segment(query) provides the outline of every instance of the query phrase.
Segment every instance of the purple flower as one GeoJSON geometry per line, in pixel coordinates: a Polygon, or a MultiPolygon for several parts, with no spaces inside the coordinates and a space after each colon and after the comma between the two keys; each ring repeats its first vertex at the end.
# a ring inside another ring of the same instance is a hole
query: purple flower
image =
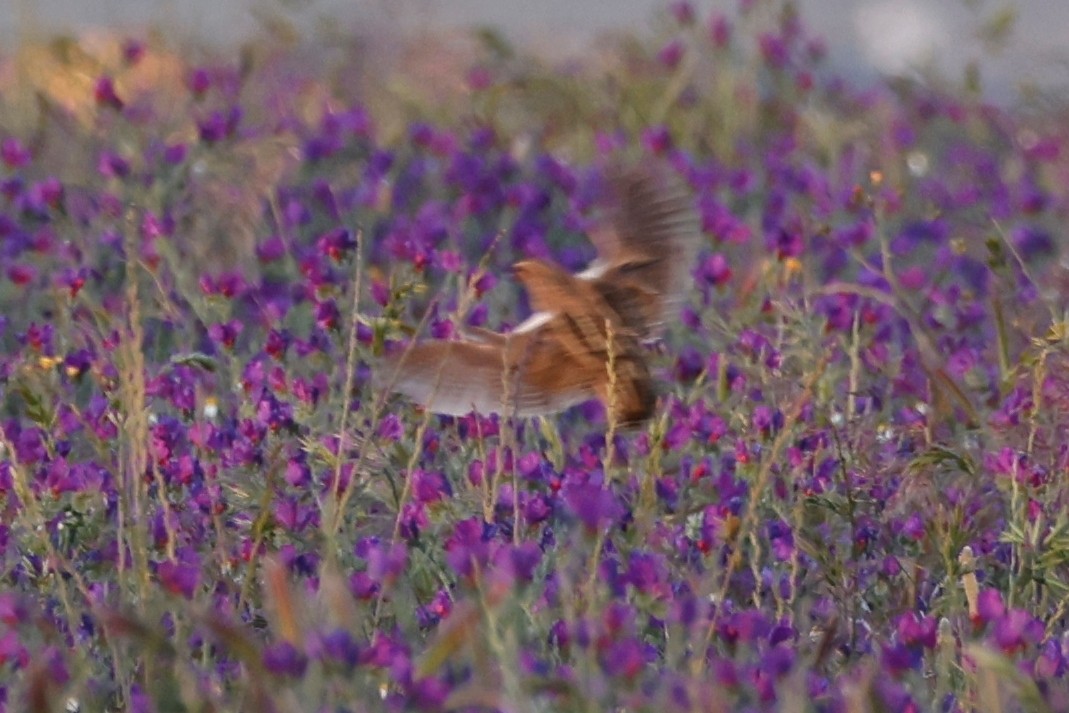
{"type": "Polygon", "coordinates": [[[768,525],[768,537],[772,544],[772,550],[774,555],[778,560],[785,561],[791,558],[794,552],[794,535],[792,530],[788,524],[781,520],[773,520],[768,525]]]}
{"type": "Polygon", "coordinates": [[[276,521],[289,532],[299,533],[315,521],[316,512],[310,508],[300,505],[296,499],[290,498],[282,498],[275,501],[273,513],[276,521]]]}
{"type": "Polygon", "coordinates": [[[199,134],[201,141],[211,144],[233,136],[242,118],[242,111],[240,107],[234,106],[225,114],[217,110],[212,112],[208,117],[198,123],[199,134]]]}
{"type": "Polygon", "coordinates": [[[766,637],[771,630],[771,625],[766,615],[762,612],[754,610],[747,610],[723,616],[718,628],[718,633],[721,639],[729,643],[755,643],[766,637]]]}
{"type": "Polygon", "coordinates": [[[686,0],[678,0],[670,6],[669,10],[676,21],[681,25],[689,25],[694,23],[695,19],[695,13],[693,5],[686,0]]]}
{"type": "Polygon", "coordinates": [[[881,663],[893,676],[900,676],[904,673],[919,667],[923,659],[923,650],[918,647],[910,646],[900,643],[885,645],[882,650],[881,663]]]}
{"type": "Polygon", "coordinates": [[[709,29],[709,37],[714,46],[721,49],[727,46],[731,40],[732,26],[727,17],[722,14],[715,14],[710,18],[709,29]]]}
{"type": "Polygon", "coordinates": [[[1055,679],[1066,675],[1067,665],[1065,655],[1059,642],[1055,639],[1050,639],[1043,645],[1042,652],[1034,663],[1034,675],[1038,678],[1055,679]]]}
{"type": "Polygon", "coordinates": [[[570,511],[581,521],[588,532],[593,533],[606,527],[616,520],[623,512],[623,507],[617,500],[612,490],[596,483],[568,484],[564,492],[565,501],[570,511]]]}
{"type": "MultiPolygon", "coordinates": [[[[697,348],[689,346],[682,349],[677,357],[673,372],[674,379],[680,383],[691,383],[701,374],[705,366],[705,360],[697,348]]],[[[690,437],[685,425],[681,422],[673,425],[673,430],[682,429],[677,435],[690,437]]],[[[673,446],[681,445],[682,441],[673,438],[673,446]]]]}
{"type": "MultiPolygon", "coordinates": [[[[25,195],[26,209],[31,212],[41,217],[46,217],[48,210],[60,207],[64,199],[65,191],[62,183],[57,177],[48,177],[30,185],[25,195]]],[[[46,234],[51,234],[51,231],[38,231],[37,235],[46,234]]],[[[35,245],[35,249],[41,251],[39,247],[35,245]]]]}
{"type": "Polygon", "coordinates": [[[761,433],[762,437],[767,438],[777,430],[782,427],[783,421],[783,415],[779,410],[774,411],[766,405],[760,404],[753,409],[752,420],[754,428],[761,433]]]}
{"type": "Polygon", "coordinates": [[[606,674],[627,679],[633,678],[644,669],[647,662],[647,647],[633,637],[628,637],[622,640],[609,644],[599,657],[599,661],[606,674]]]}
{"type": "Polygon", "coordinates": [[[416,500],[427,504],[440,501],[452,495],[452,491],[448,481],[441,472],[429,472],[418,469],[412,475],[414,480],[413,493],[416,500]]]}
{"type": "Polygon", "coordinates": [[[97,166],[98,173],[107,178],[122,178],[126,176],[130,173],[130,165],[126,160],[117,154],[109,151],[105,151],[100,154],[97,166]]]}
{"type": "Polygon", "coordinates": [[[627,580],[639,593],[664,596],[669,593],[667,581],[668,567],[662,556],[637,551],[632,553],[628,565],[627,580]]]}
{"type": "Polygon", "coordinates": [[[542,551],[535,542],[525,541],[514,547],[509,546],[501,550],[508,554],[508,564],[511,570],[511,574],[515,579],[525,582],[529,582],[533,579],[535,570],[542,561],[542,551]]]}
{"type": "Polygon", "coordinates": [[[985,588],[978,594],[977,609],[977,618],[980,623],[985,623],[1001,619],[1004,615],[1006,610],[1001,593],[997,590],[989,588],[985,588]]]}
{"type": "Polygon", "coordinates": [[[696,272],[697,281],[699,285],[717,286],[718,287],[727,283],[732,278],[732,271],[724,255],[720,253],[714,253],[706,256],[700,264],[696,272]]]}
{"type": "Polygon", "coordinates": [[[122,50],[123,58],[127,65],[132,66],[136,66],[144,57],[147,51],[144,43],[135,39],[128,39],[123,43],[122,50]]]}
{"type": "Polygon", "coordinates": [[[777,228],[766,236],[766,244],[775,251],[778,258],[782,260],[786,258],[797,258],[802,254],[804,247],[804,241],[800,232],[783,228],[777,228]]]}
{"type": "Polygon", "coordinates": [[[8,279],[17,286],[25,286],[34,280],[37,275],[37,271],[33,266],[26,264],[11,264],[5,272],[8,279]]]}
{"type": "Polygon", "coordinates": [[[788,674],[791,670],[795,661],[795,650],[786,645],[772,645],[762,657],[759,666],[760,670],[767,674],[774,679],[779,679],[788,674]]]}
{"type": "Polygon", "coordinates": [[[455,572],[464,577],[471,577],[477,568],[482,569],[489,556],[489,545],[486,537],[487,533],[481,518],[470,518],[459,522],[454,526],[452,535],[445,542],[446,561],[455,572]]]}
{"type": "Polygon", "coordinates": [[[256,254],[259,261],[263,264],[271,263],[279,260],[285,256],[286,252],[286,248],[285,244],[281,238],[277,236],[272,236],[256,246],[256,254]]]}
{"type": "Polygon", "coordinates": [[[202,68],[197,68],[190,73],[187,79],[187,86],[190,92],[199,98],[210,88],[212,82],[208,71],[202,68]]]}
{"type": "Polygon", "coordinates": [[[182,163],[186,158],[188,151],[187,145],[183,143],[178,143],[165,146],[163,157],[165,162],[171,165],[177,165],[182,163]]]}
{"type": "Polygon", "coordinates": [[[467,83],[469,88],[474,91],[478,91],[487,89],[493,85],[494,77],[493,73],[490,68],[482,65],[471,68],[467,74],[467,83]]]}
{"type": "Polygon", "coordinates": [[[314,316],[316,325],[321,329],[329,331],[340,329],[341,313],[334,299],[329,299],[325,301],[319,302],[315,305],[314,316]]]}
{"type": "Polygon", "coordinates": [[[769,66],[776,69],[781,69],[788,64],[790,57],[790,53],[789,46],[783,37],[768,33],[759,36],[758,41],[760,52],[762,57],[769,66]]]}
{"type": "Polygon", "coordinates": [[[98,78],[94,87],[94,99],[98,105],[110,108],[120,112],[124,106],[124,102],[117,94],[112,77],[104,75],[98,78]]]}
{"type": "Polygon", "coordinates": [[[178,561],[169,560],[159,563],[157,570],[157,576],[162,586],[168,591],[182,596],[187,599],[191,599],[200,583],[200,563],[198,557],[193,549],[187,548],[183,550],[183,557],[178,561]]]}
{"type": "Polygon", "coordinates": [[[1011,240],[1023,259],[1030,262],[1038,258],[1049,258],[1055,254],[1055,248],[1053,239],[1049,233],[1039,228],[1028,226],[1021,226],[1014,229],[1011,234],[1011,240]]]}
{"type": "Polygon", "coordinates": [[[395,543],[387,545],[365,539],[357,548],[357,554],[366,560],[368,576],[378,582],[388,585],[392,583],[403,574],[408,563],[408,549],[403,543],[395,543]]]}
{"type": "Polygon", "coordinates": [[[897,625],[897,631],[902,643],[908,646],[918,646],[930,649],[935,648],[937,636],[937,620],[931,616],[921,616],[915,613],[907,613],[898,618],[897,625]]]}
{"type": "Polygon", "coordinates": [[[308,657],[288,641],[281,641],[268,645],[263,652],[263,662],[266,669],[273,674],[299,679],[304,676],[308,663],[308,657]]]}
{"type": "Polygon", "coordinates": [[[400,420],[396,414],[388,413],[381,421],[377,430],[379,438],[389,441],[397,441],[404,435],[404,429],[400,420]]]}
{"type": "Polygon", "coordinates": [[[208,332],[209,336],[215,344],[227,350],[232,350],[236,342],[237,338],[244,329],[244,323],[237,320],[231,320],[230,322],[223,324],[216,323],[209,326],[208,332]]]}
{"type": "Polygon", "coordinates": [[[322,657],[342,665],[350,670],[356,666],[359,660],[361,648],[350,632],[344,629],[336,629],[319,637],[319,643],[322,653],[322,657]]]}
{"type": "Polygon", "coordinates": [[[1025,610],[1019,609],[1012,609],[994,621],[993,637],[997,645],[1007,654],[1012,654],[1024,649],[1026,646],[1038,644],[1043,638],[1045,631],[1043,622],[1025,610]]]}
{"type": "Polygon", "coordinates": [[[670,69],[674,69],[678,66],[684,55],[685,51],[683,43],[678,40],[673,40],[668,43],[658,52],[657,57],[658,61],[666,67],[670,69]]]}
{"type": "Polygon", "coordinates": [[[342,228],[337,228],[326,233],[317,240],[317,247],[320,252],[328,256],[336,262],[341,260],[356,247],[356,241],[349,230],[342,228]]]}
{"type": "Polygon", "coordinates": [[[427,676],[411,682],[408,687],[408,693],[417,710],[428,711],[440,711],[450,692],[450,687],[444,680],[436,676],[427,676]]]}
{"type": "Polygon", "coordinates": [[[662,125],[648,127],[642,131],[642,143],[644,147],[654,155],[663,155],[672,149],[674,144],[670,134],[666,126],[662,125]]]}
{"type": "Polygon", "coordinates": [[[15,668],[24,668],[30,663],[30,653],[27,649],[20,641],[16,631],[14,629],[10,629],[0,637],[0,666],[13,662],[15,668]]]}
{"type": "Polygon", "coordinates": [[[14,137],[6,137],[0,144],[0,160],[10,168],[20,168],[29,164],[32,159],[32,155],[28,148],[18,139],[14,137]]]}

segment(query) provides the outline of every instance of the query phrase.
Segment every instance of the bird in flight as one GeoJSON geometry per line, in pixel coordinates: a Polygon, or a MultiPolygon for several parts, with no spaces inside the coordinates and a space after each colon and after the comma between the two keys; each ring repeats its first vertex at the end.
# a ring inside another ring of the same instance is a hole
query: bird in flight
{"type": "Polygon", "coordinates": [[[410,345],[394,367],[385,367],[391,390],[405,395],[437,414],[462,415],[472,411],[529,416],[554,413],[592,398],[600,399],[620,426],[638,426],[652,416],[657,397],[642,343],[658,336],[667,321],[677,315],[700,240],[700,226],[689,191],[663,168],[648,165],[612,172],[601,221],[589,234],[598,256],[586,270],[576,275],[549,261],[530,259],[514,264],[514,274],[528,292],[534,314],[508,333],[465,327],[462,340],[429,340],[410,345]]]}

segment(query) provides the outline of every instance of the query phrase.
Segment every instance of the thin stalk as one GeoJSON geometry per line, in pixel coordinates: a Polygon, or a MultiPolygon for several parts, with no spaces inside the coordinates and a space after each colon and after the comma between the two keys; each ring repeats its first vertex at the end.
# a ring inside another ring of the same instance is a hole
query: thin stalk
{"type": "MultiPolygon", "coordinates": [[[[357,230],[355,236],[356,246],[354,262],[354,274],[352,282],[352,299],[348,341],[346,354],[345,371],[341,410],[337,435],[337,451],[332,486],[330,492],[332,496],[336,495],[341,478],[344,459],[347,447],[348,422],[352,401],[352,390],[356,366],[358,342],[357,338],[360,315],[359,311],[362,286],[363,264],[363,230],[357,230]]],[[[336,556],[336,547],[328,547],[327,558],[332,561],[336,556]]],[[[335,526],[330,532],[331,536],[338,530],[335,526]]]]}
{"type": "MultiPolygon", "coordinates": [[[[738,544],[749,540],[750,534],[757,525],[758,515],[758,505],[765,491],[771,482],[772,464],[780,462],[780,457],[790,438],[804,406],[811,397],[815,385],[826,369],[827,359],[822,357],[815,369],[803,385],[802,391],[786,415],[782,427],[762,461],[735,539],[738,544]]],[[[700,651],[694,658],[692,669],[696,676],[704,673],[706,662],[705,652],[712,643],[730,584],[731,579],[740,561],[740,556],[728,557],[728,564],[723,574],[721,583],[715,596],[716,608],[706,629],[700,651]]]]}

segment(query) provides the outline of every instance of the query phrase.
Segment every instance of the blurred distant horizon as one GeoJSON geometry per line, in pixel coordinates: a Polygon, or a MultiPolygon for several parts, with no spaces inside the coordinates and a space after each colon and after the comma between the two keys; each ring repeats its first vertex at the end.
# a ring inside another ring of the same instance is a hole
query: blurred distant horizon
{"type": "MultiPolygon", "coordinates": [[[[553,56],[578,56],[596,35],[612,32],[648,33],[671,3],[661,0],[544,0],[536,3],[511,0],[210,0],[95,0],[91,3],[68,0],[13,0],[0,4],[0,43],[11,49],[21,40],[106,31],[133,35],[151,28],[163,30],[171,41],[192,41],[223,48],[262,35],[268,25],[281,19],[307,41],[314,41],[316,32],[329,25],[331,30],[400,38],[426,32],[454,32],[483,25],[497,28],[508,40],[553,56]]],[[[914,74],[919,68],[933,69],[949,80],[959,80],[970,62],[978,63],[984,95],[992,101],[1010,102],[1020,97],[1022,87],[1056,96],[1069,96],[1069,43],[1065,42],[1065,28],[1069,26],[1069,2],[1059,0],[797,0],[803,22],[828,44],[830,69],[854,80],[871,81],[881,74],[914,74]]],[[[715,11],[734,16],[739,0],[698,0],[692,3],[702,21],[715,11]]]]}

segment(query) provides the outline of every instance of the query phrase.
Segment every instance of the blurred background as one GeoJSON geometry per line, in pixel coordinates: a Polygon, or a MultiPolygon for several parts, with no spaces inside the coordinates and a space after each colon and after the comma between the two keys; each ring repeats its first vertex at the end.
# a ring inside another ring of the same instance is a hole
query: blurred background
{"type": "MultiPolygon", "coordinates": [[[[7,47],[21,40],[119,30],[137,32],[156,27],[168,37],[222,48],[268,34],[313,41],[344,33],[389,44],[429,33],[448,35],[476,26],[494,27],[510,42],[561,60],[582,53],[594,39],[605,34],[640,31],[651,26],[670,4],[662,0],[357,0],[96,0],[91,3],[65,0],[10,0],[0,4],[0,38],[7,47]]],[[[854,80],[867,80],[879,74],[937,76],[954,80],[970,72],[989,100],[1004,103],[1038,95],[1059,94],[1069,86],[1069,1],[1057,0],[797,0],[801,16],[814,33],[826,39],[832,69],[854,80]]],[[[730,14],[751,0],[707,0],[693,3],[701,18],[716,10],[730,14]]]]}

